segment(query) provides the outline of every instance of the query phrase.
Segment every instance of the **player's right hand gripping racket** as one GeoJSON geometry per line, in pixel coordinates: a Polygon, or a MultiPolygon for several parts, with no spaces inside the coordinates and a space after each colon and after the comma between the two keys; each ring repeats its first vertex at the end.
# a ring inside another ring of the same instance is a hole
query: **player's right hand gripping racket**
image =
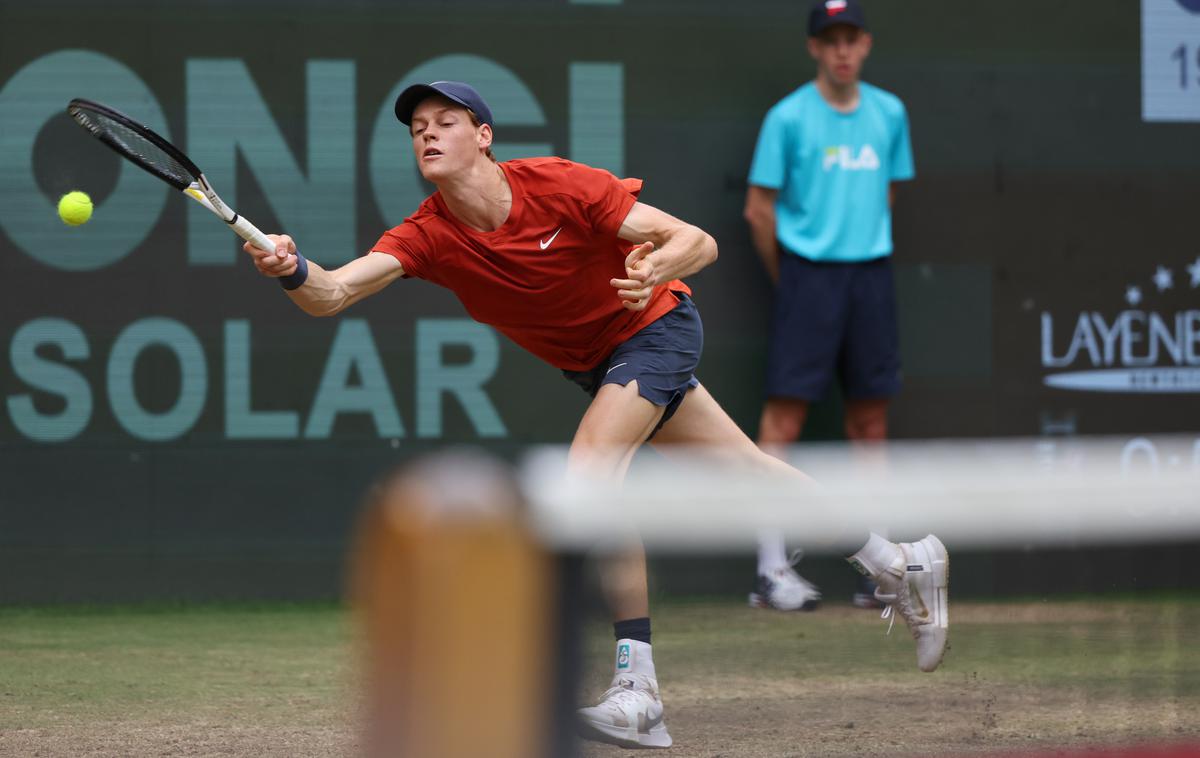
{"type": "Polygon", "coordinates": [[[273,251],[276,247],[261,231],[222,202],[200,170],[184,153],[152,130],[114,109],[86,99],[77,98],[70,101],[66,112],[91,134],[123,157],[176,188],[220,217],[238,235],[262,250],[273,251]]]}

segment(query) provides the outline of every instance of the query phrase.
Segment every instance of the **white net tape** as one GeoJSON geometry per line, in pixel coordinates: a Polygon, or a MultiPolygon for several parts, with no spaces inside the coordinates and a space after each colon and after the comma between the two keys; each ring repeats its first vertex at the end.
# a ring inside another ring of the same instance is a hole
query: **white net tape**
{"type": "Polygon", "coordinates": [[[672,457],[646,456],[635,464],[622,487],[566,475],[566,449],[545,447],[529,454],[522,468],[522,481],[531,502],[535,527],[547,544],[563,548],[587,548],[621,541],[636,532],[651,550],[741,550],[752,546],[762,529],[777,529],[811,548],[841,546],[870,530],[886,529],[895,537],[906,539],[932,532],[960,547],[1077,546],[1200,538],[1200,440],[1162,436],[1154,439],[1061,439],[967,440],[889,443],[885,450],[868,453],[837,444],[793,448],[791,461],[816,479],[814,483],[753,473],[716,463],[700,449],[672,457]]]}

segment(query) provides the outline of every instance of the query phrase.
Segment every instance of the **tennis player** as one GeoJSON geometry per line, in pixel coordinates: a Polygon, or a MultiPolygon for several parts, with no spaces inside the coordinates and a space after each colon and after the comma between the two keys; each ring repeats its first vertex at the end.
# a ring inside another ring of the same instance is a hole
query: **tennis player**
{"type": "MultiPolygon", "coordinates": [[[[384,233],[369,253],[331,272],[301,257],[290,236],[273,236],[275,251],[246,247],[261,274],[278,278],[292,300],[309,315],[331,316],[401,278],[420,277],[454,291],[472,318],[490,325],[561,372],[593,397],[570,447],[569,465],[581,472],[621,480],[636,450],[647,441],[666,451],[683,444],[709,446],[744,465],[802,475],[764,453],[731,420],[694,376],[702,345],[702,323],[683,279],[715,261],[718,247],[710,235],[636,199],[643,183],[559,158],[519,159],[498,164],[492,154],[493,126],[490,108],[474,88],[455,81],[405,88],[394,105],[398,120],[409,127],[419,171],[438,189],[400,225],[384,233]]],[[[580,728],[585,737],[628,747],[670,747],[653,659],[644,554],[639,549],[610,561],[605,583],[617,641],[615,678],[599,704],[579,710],[580,728]]],[[[908,547],[874,537],[852,560],[894,592],[896,607],[916,636],[923,669],[940,661],[945,642],[945,589],[932,580],[936,561],[946,562],[945,549],[932,537],[908,547]],[[913,598],[919,594],[923,610],[942,608],[941,615],[915,613],[913,598]]]]}

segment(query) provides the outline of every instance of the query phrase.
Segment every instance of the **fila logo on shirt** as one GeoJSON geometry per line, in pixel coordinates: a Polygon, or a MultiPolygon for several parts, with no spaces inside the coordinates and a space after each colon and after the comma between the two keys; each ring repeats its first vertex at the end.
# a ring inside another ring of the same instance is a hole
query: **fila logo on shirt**
{"type": "Polygon", "coordinates": [[[870,144],[866,144],[858,151],[856,157],[853,147],[847,145],[829,146],[824,149],[823,168],[827,172],[837,167],[843,170],[856,171],[860,170],[873,171],[880,169],[880,160],[870,144]]]}

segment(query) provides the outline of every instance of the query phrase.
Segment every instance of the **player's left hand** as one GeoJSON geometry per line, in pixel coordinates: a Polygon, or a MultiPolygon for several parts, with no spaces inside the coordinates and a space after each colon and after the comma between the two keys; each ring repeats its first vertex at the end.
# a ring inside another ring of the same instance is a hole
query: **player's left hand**
{"type": "Polygon", "coordinates": [[[653,289],[658,284],[653,261],[647,257],[654,249],[654,243],[647,241],[631,250],[625,261],[626,275],[625,279],[613,278],[609,283],[618,290],[618,295],[622,300],[623,307],[630,310],[641,310],[646,307],[653,289]]]}

